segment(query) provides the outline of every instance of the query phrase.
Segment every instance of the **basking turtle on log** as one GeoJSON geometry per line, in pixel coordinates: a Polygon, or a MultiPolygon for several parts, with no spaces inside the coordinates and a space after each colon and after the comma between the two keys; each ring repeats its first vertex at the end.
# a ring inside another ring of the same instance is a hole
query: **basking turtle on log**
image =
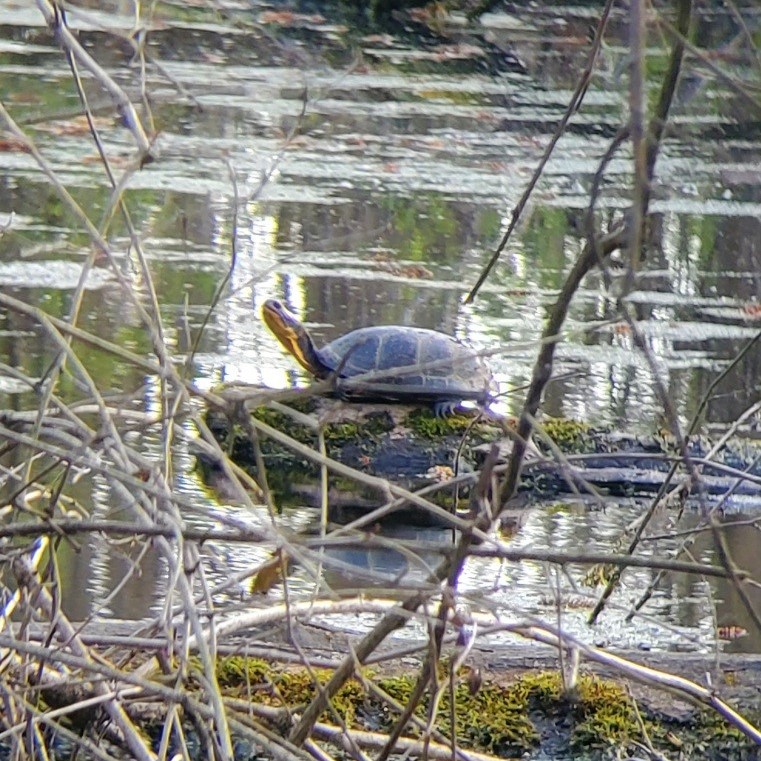
{"type": "Polygon", "coordinates": [[[318,349],[304,325],[277,300],[271,299],[264,303],[262,311],[263,319],[272,332],[305,369],[318,379],[334,378],[336,395],[349,400],[431,404],[437,416],[452,413],[463,400],[473,400],[484,406],[489,403],[494,386],[493,376],[482,359],[452,336],[436,331],[405,326],[376,326],[353,330],[318,349]]]}

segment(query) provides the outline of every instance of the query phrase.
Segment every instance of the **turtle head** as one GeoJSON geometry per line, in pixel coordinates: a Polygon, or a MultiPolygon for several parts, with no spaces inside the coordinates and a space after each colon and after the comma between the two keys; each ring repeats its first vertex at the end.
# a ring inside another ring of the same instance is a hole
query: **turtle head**
{"type": "Polygon", "coordinates": [[[315,347],[313,340],[304,325],[279,301],[275,299],[267,299],[262,308],[262,315],[264,322],[281,343],[297,360],[305,369],[317,377],[322,378],[326,376],[324,366],[315,347]]]}

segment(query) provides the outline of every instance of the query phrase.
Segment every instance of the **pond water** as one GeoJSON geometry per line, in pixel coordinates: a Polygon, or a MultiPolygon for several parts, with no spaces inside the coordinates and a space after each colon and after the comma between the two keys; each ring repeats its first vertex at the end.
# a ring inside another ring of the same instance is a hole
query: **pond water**
{"type": "MultiPolygon", "coordinates": [[[[569,99],[589,48],[588,32],[598,13],[590,6],[545,12],[533,7],[489,14],[480,26],[447,29],[448,37],[358,33],[329,18],[278,16],[253,3],[226,2],[215,13],[186,3],[165,3],[150,22],[143,85],[149,97],[156,161],[127,174],[125,199],[154,280],[167,346],[180,363],[193,353],[189,374],[201,390],[234,381],[284,387],[309,381],[258,319],[263,300],[277,296],[326,341],[352,328],[375,324],[406,324],[443,330],[485,351],[504,396],[498,406],[513,415],[520,409],[544,318],[583,244],[578,232],[595,170],[626,114],[625,17],[614,15],[600,67],[567,134],[562,138],[506,251],[472,305],[463,302],[495,247],[569,99]],[[229,280],[207,320],[208,307],[229,273],[229,280]]],[[[690,67],[658,165],[648,257],[629,297],[682,425],[688,425],[710,385],[761,327],[761,116],[707,66],[690,67]]],[[[592,641],[644,648],[710,649],[718,625],[752,628],[730,585],[667,575],[640,618],[628,625],[623,617],[655,574],[631,570],[601,625],[590,631],[583,622],[598,592],[581,586],[582,567],[557,580],[541,563],[504,564],[475,559],[466,567],[461,590],[478,603],[518,617],[555,615],[554,593],[562,587],[567,627],[592,641]]],[[[33,140],[61,182],[107,237],[135,291],[148,298],[122,216],[109,208],[111,190],[85,124],[69,68],[39,14],[27,3],[0,0],[0,101],[33,140]]],[[[612,285],[592,273],[574,300],[544,412],[630,432],[651,433],[663,424],[651,373],[614,307],[623,276],[614,271],[612,285]]],[[[34,159],[9,133],[0,136],[0,290],[57,317],[66,317],[92,244],[34,159]]],[[[82,547],[62,545],[59,552],[69,614],[78,619],[96,612],[119,618],[142,618],[162,605],[164,569],[158,557],[93,539],[82,547]],[[108,595],[126,577],[118,597],[108,595]]],[[[595,508],[579,502],[531,511],[514,540],[516,546],[574,550],[611,549],[645,503],[630,499],[595,508]]],[[[35,380],[45,375],[56,350],[29,315],[0,309],[0,407],[9,411],[35,410],[38,397],[8,366],[35,380]]],[[[131,3],[93,3],[68,16],[82,43],[139,105],[143,70],[120,35],[132,30],[131,3]]],[[[150,354],[150,335],[107,264],[99,262],[87,280],[78,326],[139,354],[150,354]]],[[[159,383],[144,371],[83,344],[76,350],[100,389],[119,394],[136,413],[160,411],[159,383]]],[[[756,347],[730,368],[705,410],[704,431],[718,432],[758,400],[761,353],[756,347]]],[[[207,527],[230,518],[254,524],[270,517],[224,503],[200,482],[185,444],[178,440],[175,465],[177,491],[188,499],[188,523],[207,527]]],[[[735,80],[759,83],[757,63],[731,13],[711,13],[700,19],[699,40],[735,80]]],[[[415,582],[423,572],[398,553],[354,549],[332,555],[355,571],[328,570],[324,580],[336,589],[355,586],[365,568],[379,587],[415,582]]],[[[119,178],[136,152],[130,133],[114,117],[109,99],[88,74],[81,74],[104,148],[119,178]]],[[[209,548],[209,577],[221,582],[267,557],[270,548],[243,543],[209,548]]],[[[631,158],[626,150],[610,164],[598,209],[611,220],[628,204],[631,158]]],[[[760,578],[756,528],[741,521],[758,513],[752,501],[727,536],[738,564],[760,578]]],[[[118,516],[119,501],[97,477],[74,484],[71,498],[93,517],[118,516]]],[[[279,519],[294,531],[315,526],[314,512],[295,508],[279,519]]],[[[154,429],[136,427],[131,436],[157,457],[163,444],[154,429]]],[[[68,402],[88,395],[65,373],[57,391],[68,402]]],[[[760,7],[748,2],[740,10],[749,29],[759,29],[760,7]]],[[[761,631],[724,646],[761,651],[761,631]]],[[[654,29],[650,65],[658,73],[666,59],[654,29]]],[[[314,586],[307,572],[295,570],[291,588],[300,594],[314,586]]],[[[693,548],[695,558],[714,559],[708,537],[693,548]]],[[[643,551],[666,555],[678,545],[670,538],[643,551]]],[[[428,531],[426,541],[450,541],[445,532],[428,531]]],[[[4,468],[17,466],[13,451],[4,451],[4,468]]]]}

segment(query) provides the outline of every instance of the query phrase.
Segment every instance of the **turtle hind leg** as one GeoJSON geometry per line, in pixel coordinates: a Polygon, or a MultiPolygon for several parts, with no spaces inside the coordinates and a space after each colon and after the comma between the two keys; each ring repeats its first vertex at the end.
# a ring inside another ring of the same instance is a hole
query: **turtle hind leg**
{"type": "Polygon", "coordinates": [[[432,407],[435,417],[442,418],[455,414],[460,403],[460,399],[448,399],[444,400],[440,400],[433,403],[432,407]]]}

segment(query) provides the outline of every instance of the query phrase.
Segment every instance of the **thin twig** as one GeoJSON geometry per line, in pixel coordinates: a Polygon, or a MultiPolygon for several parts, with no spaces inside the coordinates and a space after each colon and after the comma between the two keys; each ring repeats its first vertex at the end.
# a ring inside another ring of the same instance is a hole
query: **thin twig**
{"type": "Polygon", "coordinates": [[[45,0],[36,0],[37,6],[62,47],[81,65],[88,70],[107,91],[116,103],[120,114],[133,135],[141,154],[139,161],[141,165],[151,160],[151,144],[146,134],[131,102],[124,92],[98,63],[84,49],[66,25],[62,23],[61,13],[56,3],[45,0]]]}
{"type": "Polygon", "coordinates": [[[616,0],[606,0],[595,34],[588,57],[586,66],[579,79],[577,85],[564,114],[542,156],[527,187],[513,211],[509,225],[492,257],[484,268],[475,284],[465,299],[465,303],[472,302],[498,260],[508,241],[538,181],[558,142],[564,133],[571,118],[578,110],[589,85],[602,42],[610,13],[616,0]]]}

